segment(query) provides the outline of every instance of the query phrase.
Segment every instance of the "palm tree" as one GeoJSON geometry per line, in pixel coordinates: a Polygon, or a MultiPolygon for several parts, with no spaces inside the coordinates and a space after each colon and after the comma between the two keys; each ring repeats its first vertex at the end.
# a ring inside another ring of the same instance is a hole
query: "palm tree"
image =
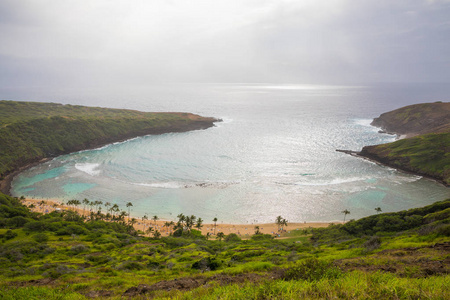
{"type": "Polygon", "coordinates": [[[171,222],[167,221],[166,221],[163,226],[167,228],[167,233],[169,236],[169,229],[171,225],[171,222]]]}
{"type": "Polygon", "coordinates": [[[258,226],[253,227],[255,228],[255,235],[260,234],[261,234],[260,229],[260,227],[258,226]]]}
{"type": "Polygon", "coordinates": [[[145,232],[145,233],[150,234],[152,231],[153,233],[153,227],[148,227],[148,228],[145,232]]]}
{"type": "Polygon", "coordinates": [[[43,206],[47,203],[43,200],[42,200],[38,203],[41,208],[42,212],[44,210],[42,206],[43,206]]]}
{"type": "Polygon", "coordinates": [[[128,209],[128,217],[130,217],[131,211],[130,213],[131,209],[131,205],[132,206],[134,205],[130,202],[129,201],[126,205],[126,206],[128,209]]]}
{"type": "Polygon", "coordinates": [[[287,225],[287,220],[286,219],[282,219],[280,224],[281,224],[282,227],[281,228],[282,231],[285,225],[287,228],[288,223],[287,225]]]}
{"type": "Polygon", "coordinates": [[[146,213],[142,218],[142,220],[144,228],[143,229],[145,233],[146,222],[143,220],[148,220],[148,217],[146,213]]]}
{"type": "Polygon", "coordinates": [[[376,207],[375,210],[378,214],[379,213],[383,211],[382,210],[380,207],[376,207]]]}
{"type": "Polygon", "coordinates": [[[95,207],[95,202],[91,201],[89,203],[90,208],[90,212],[92,212],[93,208],[94,205],[95,207]]]}
{"type": "Polygon", "coordinates": [[[114,219],[115,215],[114,213],[120,212],[118,211],[120,210],[118,205],[116,204],[115,204],[111,207],[111,211],[114,219]]]}
{"type": "Polygon", "coordinates": [[[216,227],[217,225],[216,224],[218,220],[216,216],[213,220],[214,224],[214,236],[216,233],[216,227]]]}
{"type": "Polygon", "coordinates": [[[73,204],[75,207],[79,207],[77,206],[82,204],[81,203],[79,200],[73,200],[73,204]]]}
{"type": "Polygon", "coordinates": [[[90,201],[86,198],[82,200],[83,206],[83,215],[85,215],[85,211],[86,205],[89,205],[90,201]]]}
{"type": "Polygon", "coordinates": [[[219,239],[219,243],[225,236],[226,235],[222,232],[218,232],[217,235],[217,237],[215,238],[219,239]]]}
{"type": "Polygon", "coordinates": [[[153,219],[155,226],[156,228],[156,221],[160,219],[159,218],[157,215],[154,215],[152,219],[153,219]]]}
{"type": "Polygon", "coordinates": [[[155,230],[153,234],[154,238],[160,238],[161,234],[158,230],[155,230]]]}
{"type": "Polygon", "coordinates": [[[203,219],[202,218],[198,218],[195,227],[200,231],[203,226],[202,223],[203,223],[203,219]]]}
{"type": "Polygon", "coordinates": [[[282,224],[282,220],[283,220],[281,216],[278,216],[277,215],[275,224],[277,224],[278,230],[279,233],[280,229],[280,228],[282,224]]]}
{"type": "Polygon", "coordinates": [[[345,224],[345,219],[347,214],[350,214],[350,211],[346,209],[341,212],[344,214],[344,222],[345,224]]]}
{"type": "Polygon", "coordinates": [[[196,220],[196,216],[192,215],[190,217],[186,217],[185,223],[186,223],[187,230],[190,231],[191,229],[194,225],[196,220]]]}

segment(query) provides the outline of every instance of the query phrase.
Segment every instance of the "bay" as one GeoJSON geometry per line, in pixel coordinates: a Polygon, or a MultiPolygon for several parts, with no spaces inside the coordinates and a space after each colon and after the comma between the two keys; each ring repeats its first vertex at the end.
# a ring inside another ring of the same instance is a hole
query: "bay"
{"type": "Polygon", "coordinates": [[[378,129],[370,126],[370,121],[381,113],[410,104],[437,101],[448,101],[449,86],[434,84],[395,84],[371,86],[338,86],[287,84],[169,84],[157,86],[74,89],[1,89],[3,99],[41,101],[153,111],[185,111],[224,119],[216,127],[205,130],[142,137],[92,150],[62,156],[23,172],[13,180],[12,195],[66,200],[86,198],[119,204],[124,210],[127,202],[133,202],[132,215],[138,217],[146,214],[172,220],[180,213],[198,216],[209,222],[216,216],[221,222],[244,223],[272,222],[279,214],[291,222],[316,221],[336,221],[344,219],[341,210],[348,209],[351,213],[347,218],[358,218],[376,213],[374,208],[379,207],[385,212],[417,207],[450,197],[449,189],[430,180],[404,173],[335,151],[339,149],[360,150],[363,146],[393,141],[396,137],[378,133],[378,129]]]}

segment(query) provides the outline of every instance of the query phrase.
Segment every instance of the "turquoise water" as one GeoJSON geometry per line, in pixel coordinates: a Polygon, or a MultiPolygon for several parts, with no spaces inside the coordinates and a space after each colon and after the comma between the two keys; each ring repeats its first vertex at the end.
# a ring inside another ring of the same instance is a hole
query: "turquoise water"
{"type": "Polygon", "coordinates": [[[132,214],[138,217],[146,213],[173,220],[179,213],[196,215],[208,221],[216,217],[221,221],[238,223],[271,222],[280,214],[291,222],[343,220],[342,210],[347,209],[352,213],[347,218],[358,218],[375,213],[374,208],[379,207],[386,212],[421,206],[450,197],[450,190],[430,180],[404,173],[335,151],[339,149],[360,150],[364,145],[385,143],[395,140],[393,136],[378,133],[378,129],[369,125],[371,120],[383,112],[414,103],[445,100],[450,91],[448,87],[406,86],[361,87],[246,84],[218,84],[214,85],[171,85],[129,89],[68,91],[34,92],[32,96],[19,92],[13,97],[86,105],[137,109],[145,111],[186,111],[224,119],[216,127],[205,130],[142,137],[92,150],[62,156],[24,172],[13,181],[13,195],[44,198],[101,200],[119,204],[124,210],[126,202],[133,202],[132,214]]]}

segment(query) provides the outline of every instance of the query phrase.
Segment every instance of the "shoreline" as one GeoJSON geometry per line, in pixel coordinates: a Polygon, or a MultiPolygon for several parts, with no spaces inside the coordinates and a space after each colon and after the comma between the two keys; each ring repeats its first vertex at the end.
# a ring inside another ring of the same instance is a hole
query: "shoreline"
{"type": "MultiPolygon", "coordinates": [[[[203,227],[201,229],[202,234],[205,235],[209,232],[214,237],[214,228],[216,233],[222,232],[226,235],[234,233],[243,238],[248,238],[255,234],[255,226],[258,226],[261,233],[274,235],[278,233],[278,226],[274,223],[237,224],[229,223],[217,223],[215,227],[213,223],[203,223],[203,227]]],[[[28,207],[31,203],[36,206],[30,210],[35,212],[44,213],[42,214],[49,213],[58,209],[65,211],[70,210],[75,211],[84,216],[90,216],[90,210],[82,207],[76,207],[74,208],[64,204],[55,199],[30,199],[26,198],[20,202],[28,207]]],[[[167,222],[171,222],[168,220],[143,220],[140,218],[136,218],[137,222],[133,225],[136,230],[144,231],[149,227],[155,228],[160,232],[163,237],[169,236],[172,230],[171,230],[163,225],[167,222]]],[[[311,222],[295,223],[288,223],[288,225],[282,233],[298,230],[313,228],[322,228],[327,227],[331,224],[342,224],[342,222],[311,222]]],[[[129,217],[125,217],[125,221],[128,221],[129,217]]],[[[147,236],[149,234],[143,234],[147,236]]]]}
{"type": "MultiPolygon", "coordinates": [[[[37,158],[16,168],[16,169],[5,175],[3,179],[0,180],[0,192],[12,196],[10,192],[11,190],[11,185],[14,178],[22,172],[28,169],[51,160],[60,156],[79,152],[92,150],[114,144],[128,141],[133,139],[150,135],[160,135],[170,133],[180,133],[198,130],[205,130],[209,128],[214,127],[216,122],[222,122],[221,119],[210,117],[202,117],[190,114],[189,118],[195,120],[196,122],[184,127],[178,127],[175,125],[167,127],[157,128],[152,128],[141,134],[137,133],[126,134],[118,139],[114,139],[108,138],[94,141],[85,148],[80,147],[71,151],[69,151],[53,156],[37,158]],[[205,119],[200,121],[196,120],[197,117],[205,119]]],[[[179,113],[171,113],[174,114],[181,114],[179,113]]]]}
{"type": "Polygon", "coordinates": [[[425,174],[405,168],[403,168],[400,166],[395,166],[386,162],[385,162],[381,159],[376,159],[375,157],[371,156],[370,155],[366,156],[362,153],[364,151],[345,150],[339,149],[334,150],[338,152],[339,152],[355,157],[370,161],[371,162],[378,164],[378,165],[388,167],[408,174],[422,177],[435,182],[445,187],[450,187],[450,185],[447,185],[442,179],[438,178],[425,174]]]}

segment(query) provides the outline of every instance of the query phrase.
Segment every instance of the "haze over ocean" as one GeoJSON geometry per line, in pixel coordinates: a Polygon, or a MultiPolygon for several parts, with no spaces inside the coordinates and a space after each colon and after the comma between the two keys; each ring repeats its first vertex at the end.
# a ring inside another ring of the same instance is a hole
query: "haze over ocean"
{"type": "Polygon", "coordinates": [[[165,219],[174,219],[180,213],[193,214],[209,222],[216,216],[220,221],[237,223],[272,222],[279,214],[291,222],[343,220],[342,210],[347,209],[351,211],[349,218],[358,218],[376,213],[373,208],[380,207],[386,212],[422,206],[450,197],[450,190],[432,181],[404,173],[335,151],[339,149],[360,150],[363,146],[393,141],[395,137],[378,133],[378,129],[369,125],[371,120],[380,114],[409,104],[449,100],[450,86],[442,84],[398,84],[370,86],[334,86],[277,84],[178,84],[123,88],[70,90],[66,89],[41,90],[35,89],[0,89],[3,99],[54,102],[69,104],[135,109],[143,111],[185,111],[224,119],[216,127],[205,130],[143,137],[93,150],[62,156],[26,171],[13,181],[12,195],[43,198],[100,200],[118,204],[124,208],[126,202],[133,202],[132,215],[139,217],[147,213],[165,219]]]}

